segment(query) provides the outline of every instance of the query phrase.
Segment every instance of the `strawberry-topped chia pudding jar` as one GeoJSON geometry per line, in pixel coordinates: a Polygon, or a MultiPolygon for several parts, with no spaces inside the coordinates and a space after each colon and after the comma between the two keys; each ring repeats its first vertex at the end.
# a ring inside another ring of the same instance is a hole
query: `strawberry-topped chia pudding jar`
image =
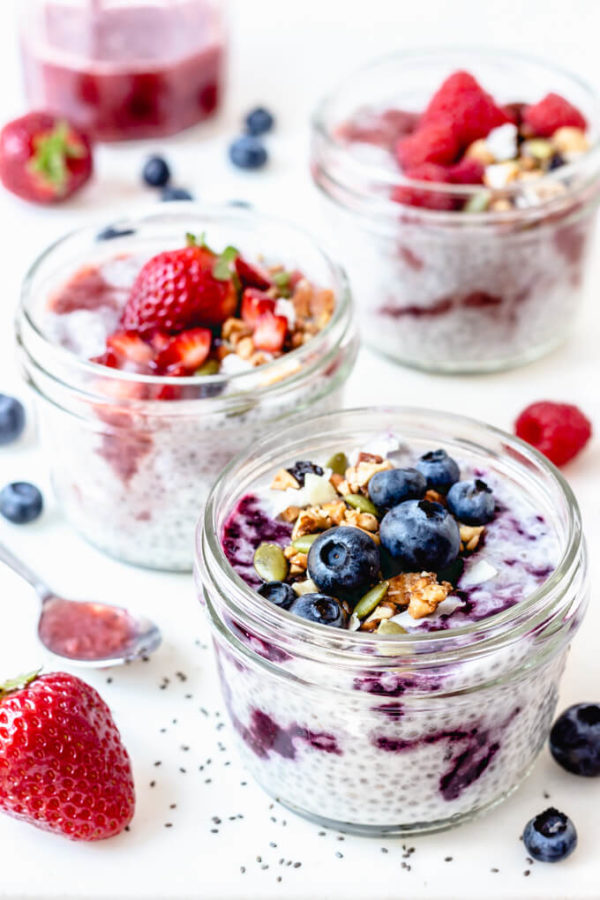
{"type": "Polygon", "coordinates": [[[418,409],[347,410],[303,421],[272,434],[230,464],[211,492],[197,536],[197,580],[211,623],[225,701],[247,767],[270,794],[303,815],[335,827],[367,833],[428,831],[456,824],[494,805],[515,789],[530,768],[548,735],[570,640],[580,624],[588,599],[587,564],[577,501],[558,471],[532,448],[505,433],[469,419],[418,409]]]}
{"type": "Polygon", "coordinates": [[[303,231],[249,210],[172,203],[101,229],[87,228],[61,239],[42,255],[26,277],[16,326],[25,375],[37,393],[42,444],[50,464],[54,487],[68,519],[82,535],[105,552],[130,563],[168,570],[191,570],[193,558],[193,535],[198,513],[220,469],[238,452],[263,436],[265,430],[295,414],[339,407],[341,390],[357,355],[350,297],[344,273],[303,231]]]}
{"type": "Polygon", "coordinates": [[[500,369],[527,362],[551,350],[566,337],[581,303],[586,265],[600,191],[599,96],[581,80],[549,64],[515,54],[468,49],[395,53],[357,72],[324,99],[314,116],[311,165],[314,180],[327,199],[342,260],[346,261],[356,296],[362,334],[374,349],[404,364],[441,372],[473,372],[500,369]]]}

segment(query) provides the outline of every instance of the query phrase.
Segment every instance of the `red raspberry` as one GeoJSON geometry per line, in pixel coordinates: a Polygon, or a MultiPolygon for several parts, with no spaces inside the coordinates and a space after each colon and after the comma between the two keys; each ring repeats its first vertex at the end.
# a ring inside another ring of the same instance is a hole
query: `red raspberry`
{"type": "Polygon", "coordinates": [[[468,185],[483,184],[484,168],[483,164],[474,158],[465,157],[448,169],[448,179],[451,183],[468,185]]]}
{"type": "MultiPolygon", "coordinates": [[[[406,205],[443,211],[453,210],[456,206],[455,199],[451,194],[423,190],[410,186],[397,186],[392,193],[392,200],[406,205]]],[[[407,170],[405,174],[409,178],[419,181],[438,183],[448,183],[449,168],[431,163],[425,163],[417,167],[407,170]]]]}
{"type": "Polygon", "coordinates": [[[401,167],[406,171],[426,163],[445,164],[452,164],[460,153],[460,146],[454,133],[452,122],[448,119],[440,117],[424,126],[420,127],[413,134],[398,141],[396,148],[396,154],[401,167]]]}
{"type": "Polygon", "coordinates": [[[576,406],[548,401],[540,401],[529,406],[520,414],[515,424],[516,435],[533,446],[559,467],[564,465],[578,454],[590,439],[592,432],[591,423],[576,406]]]}
{"type": "Polygon", "coordinates": [[[510,121],[509,117],[503,109],[497,106],[492,97],[486,92],[472,75],[465,71],[457,71],[446,79],[430,101],[421,121],[421,127],[441,119],[450,120],[456,138],[464,148],[477,139],[486,137],[492,129],[510,121]]]}
{"type": "Polygon", "coordinates": [[[564,98],[554,93],[550,93],[536,104],[526,107],[523,116],[523,122],[532,129],[535,135],[546,137],[552,136],[559,128],[568,126],[578,128],[585,131],[587,127],[586,120],[580,111],[564,98]]]}

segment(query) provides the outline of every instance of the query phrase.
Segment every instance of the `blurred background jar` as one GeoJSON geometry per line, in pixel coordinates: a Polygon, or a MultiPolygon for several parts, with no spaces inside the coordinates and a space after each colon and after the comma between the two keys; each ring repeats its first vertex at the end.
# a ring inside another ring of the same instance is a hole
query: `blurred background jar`
{"type": "Polygon", "coordinates": [[[176,133],[211,116],[218,108],[222,88],[225,42],[223,3],[218,0],[21,0],[20,32],[26,91],[30,106],[66,116],[96,139],[106,141],[160,137],[176,133]]]}

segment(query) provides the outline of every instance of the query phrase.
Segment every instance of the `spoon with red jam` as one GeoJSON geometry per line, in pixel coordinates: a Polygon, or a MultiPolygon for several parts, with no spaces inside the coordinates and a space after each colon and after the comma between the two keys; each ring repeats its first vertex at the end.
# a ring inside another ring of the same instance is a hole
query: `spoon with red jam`
{"type": "Polygon", "coordinates": [[[26,564],[0,543],[0,560],[31,584],[41,600],[42,608],[38,624],[38,636],[43,645],[54,654],[77,664],[106,667],[130,661],[149,654],[158,648],[162,640],[161,632],[154,623],[145,617],[136,618],[124,609],[113,605],[86,601],[73,601],[62,597],[49,588],[26,564]]]}

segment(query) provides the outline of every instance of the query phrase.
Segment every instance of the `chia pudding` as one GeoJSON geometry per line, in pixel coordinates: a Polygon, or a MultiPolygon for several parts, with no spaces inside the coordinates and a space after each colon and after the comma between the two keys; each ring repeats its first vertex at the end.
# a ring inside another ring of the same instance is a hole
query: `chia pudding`
{"type": "Polygon", "coordinates": [[[449,373],[501,369],[526,362],[551,350],[564,339],[581,304],[588,252],[592,240],[600,185],[598,139],[600,112],[597,95],[574,76],[527,58],[495,52],[430,52],[391,55],[352,75],[324,100],[314,116],[311,169],[316,183],[328,200],[326,206],[358,299],[361,333],[377,351],[407,365],[449,373]]]}
{"type": "Polygon", "coordinates": [[[310,409],[335,408],[357,352],[345,275],[303,232],[250,211],[164,204],[161,211],[125,220],[107,230],[87,229],[67,237],[48,250],[26,279],[17,328],[25,374],[37,392],[42,444],[48,457],[55,491],[69,521],[94,545],[125,562],[162,569],[191,570],[193,558],[193,533],[199,510],[219,471],[240,448],[260,438],[270,423],[310,409]]]}
{"type": "Polygon", "coordinates": [[[213,489],[198,536],[197,576],[210,617],[225,701],[247,766],[265,790],[299,813],[335,827],[367,833],[428,831],[459,823],[505,798],[528,772],[549,733],[570,638],[581,622],[588,595],[585,553],[577,504],[562,476],[537,453],[509,435],[470,420],[425,410],[348,410],[288,428],[233,462],[213,489]]]}

